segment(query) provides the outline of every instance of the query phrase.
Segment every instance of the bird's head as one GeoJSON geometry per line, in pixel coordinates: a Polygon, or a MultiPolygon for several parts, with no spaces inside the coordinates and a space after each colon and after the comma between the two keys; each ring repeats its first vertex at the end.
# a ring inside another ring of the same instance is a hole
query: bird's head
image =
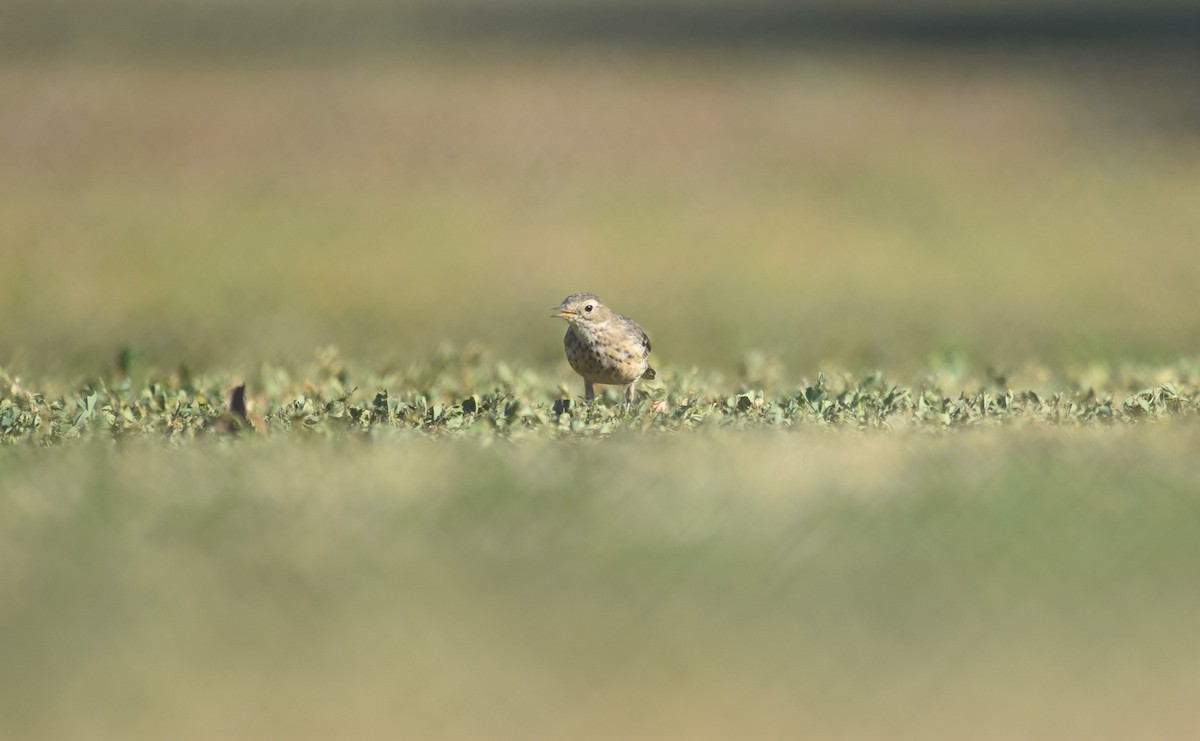
{"type": "Polygon", "coordinates": [[[552,317],[562,318],[571,323],[585,326],[602,324],[608,321],[611,316],[611,312],[594,293],[577,293],[569,296],[557,307],[552,310],[552,317]]]}

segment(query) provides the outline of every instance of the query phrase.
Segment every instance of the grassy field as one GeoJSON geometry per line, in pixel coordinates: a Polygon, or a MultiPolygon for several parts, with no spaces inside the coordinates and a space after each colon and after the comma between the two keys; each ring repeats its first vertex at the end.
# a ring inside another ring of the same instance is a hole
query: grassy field
{"type": "Polygon", "coordinates": [[[434,36],[365,2],[345,14],[281,13],[274,3],[188,3],[179,15],[133,0],[87,6],[22,2],[0,14],[0,739],[500,738],[1189,738],[1200,725],[1200,425],[1200,207],[1200,65],[1186,43],[1010,41],[984,46],[897,38],[871,45],[683,39],[661,48],[632,29],[551,39],[434,36]],[[648,329],[659,374],[630,411],[610,392],[590,408],[561,354],[562,324],[548,315],[565,294],[593,290],[648,329]],[[229,412],[227,393],[245,383],[247,417],[229,412]]]}

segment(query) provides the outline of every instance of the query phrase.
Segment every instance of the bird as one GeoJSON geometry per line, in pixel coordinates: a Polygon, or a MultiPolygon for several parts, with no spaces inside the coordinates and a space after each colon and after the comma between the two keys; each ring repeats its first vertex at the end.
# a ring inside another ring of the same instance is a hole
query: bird
{"type": "Polygon", "coordinates": [[[624,385],[626,407],[631,406],[635,398],[635,382],[641,378],[654,379],[657,374],[648,361],[651,344],[646,332],[634,321],[606,306],[595,293],[577,293],[566,297],[558,307],[552,309],[552,317],[565,319],[569,325],[564,338],[564,347],[569,364],[584,380],[586,401],[591,402],[595,397],[594,384],[624,385]]]}

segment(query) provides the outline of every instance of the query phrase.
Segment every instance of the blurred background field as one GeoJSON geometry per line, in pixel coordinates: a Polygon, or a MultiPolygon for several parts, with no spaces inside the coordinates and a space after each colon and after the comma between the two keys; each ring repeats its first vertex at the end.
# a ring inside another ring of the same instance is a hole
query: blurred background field
{"type": "Polygon", "coordinates": [[[0,316],[0,364],[90,370],[128,345],[168,368],[302,357],[331,342],[369,363],[407,362],[445,343],[479,342],[503,359],[543,365],[559,361],[561,327],[545,311],[574,290],[593,290],[649,328],[660,362],[730,367],[750,350],[762,350],[805,372],[821,361],[896,368],[924,364],[930,353],[958,351],[986,363],[1180,356],[1200,345],[1194,294],[1200,271],[1200,76],[1195,15],[1184,6],[1104,6],[1067,2],[1011,12],[998,5],[922,5],[886,14],[867,3],[851,15],[770,16],[794,6],[661,5],[657,15],[599,2],[541,8],[536,5],[313,5],[17,2],[0,17],[0,316]]]}
{"type": "Polygon", "coordinates": [[[851,2],[370,2],[12,0],[0,8],[0,400],[29,444],[0,447],[0,738],[999,738],[1189,738],[1200,724],[1196,387],[1200,333],[1200,14],[1187,2],[851,2]],[[661,381],[643,386],[677,415],[660,431],[645,404],[595,440],[549,412],[554,400],[578,392],[548,308],[575,290],[594,290],[650,330],[661,381]],[[932,422],[883,430],[830,429],[800,406],[816,375],[937,389],[932,422]],[[189,405],[219,424],[223,392],[240,377],[259,413],[298,411],[293,431],[268,435],[118,436],[102,418],[143,404],[149,430],[189,405]],[[356,436],[334,411],[371,406],[387,389],[398,426],[442,433],[426,404],[462,421],[464,396],[479,392],[480,414],[537,416],[544,432],[517,443],[495,434],[432,440],[406,430],[356,436]],[[986,429],[937,422],[961,388],[994,399],[1012,389],[1025,410],[986,429]],[[729,429],[688,429],[680,396],[717,405],[729,429]],[[1042,401],[1059,389],[1097,413],[1055,422],[1042,401]],[[789,433],[737,421],[792,408],[789,433]],[[304,414],[321,416],[320,434],[305,433],[304,414]]]}

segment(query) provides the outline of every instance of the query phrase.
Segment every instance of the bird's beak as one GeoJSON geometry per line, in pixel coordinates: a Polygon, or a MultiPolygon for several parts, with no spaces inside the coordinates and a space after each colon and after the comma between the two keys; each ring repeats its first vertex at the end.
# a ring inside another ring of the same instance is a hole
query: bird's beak
{"type": "Polygon", "coordinates": [[[577,312],[560,307],[555,307],[552,311],[551,316],[557,318],[569,318],[577,316],[577,312]]]}

